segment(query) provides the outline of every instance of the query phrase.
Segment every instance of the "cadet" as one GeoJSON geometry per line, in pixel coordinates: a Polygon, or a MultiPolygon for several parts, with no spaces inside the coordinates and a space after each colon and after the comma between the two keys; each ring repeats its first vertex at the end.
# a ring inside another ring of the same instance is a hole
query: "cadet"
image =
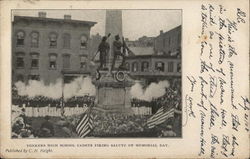
{"type": "Polygon", "coordinates": [[[122,62],[120,66],[121,67],[123,67],[125,62],[125,56],[121,51],[121,50],[123,46],[122,41],[121,43],[119,35],[116,35],[115,37],[115,41],[113,43],[114,59],[113,57],[112,67],[111,70],[113,70],[115,65],[115,62],[118,56],[121,56],[122,58],[122,62]]]}
{"type": "Polygon", "coordinates": [[[100,52],[100,65],[99,69],[102,69],[106,67],[107,58],[110,47],[108,42],[106,42],[107,38],[105,35],[102,39],[102,41],[99,45],[98,49],[100,52]]]}

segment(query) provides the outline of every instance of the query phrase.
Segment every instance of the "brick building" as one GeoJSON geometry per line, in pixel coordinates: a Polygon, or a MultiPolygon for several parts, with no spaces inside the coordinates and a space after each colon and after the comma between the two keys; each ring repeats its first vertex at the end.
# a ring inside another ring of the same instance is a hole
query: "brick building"
{"type": "Polygon", "coordinates": [[[132,56],[127,58],[126,62],[126,66],[130,73],[133,78],[141,80],[145,80],[149,83],[152,82],[156,82],[160,80],[169,79],[167,80],[177,79],[181,80],[181,59],[164,55],[140,55],[136,56],[132,56]]]}
{"type": "Polygon", "coordinates": [[[90,49],[90,30],[96,23],[96,22],[72,20],[70,15],[64,15],[64,19],[58,19],[46,18],[46,12],[39,12],[39,16],[37,17],[14,16],[14,19],[12,23],[12,74],[13,82],[20,81],[26,82],[30,79],[37,80],[43,80],[47,84],[54,82],[63,75],[71,77],[76,73],[88,74],[89,70],[89,64],[88,64],[91,52],[90,49]]]}
{"type": "Polygon", "coordinates": [[[164,33],[161,29],[160,34],[160,35],[156,36],[154,42],[154,49],[156,54],[160,55],[177,56],[179,55],[180,57],[181,47],[181,25],[171,30],[164,33]]]}
{"type": "Polygon", "coordinates": [[[126,38],[125,40],[127,45],[129,46],[127,47],[153,47],[154,43],[154,37],[151,37],[143,36],[139,38],[137,39],[139,40],[130,41],[130,40],[126,38]]]}
{"type": "MultiPolygon", "coordinates": [[[[161,31],[159,36],[154,38],[154,50],[138,52],[133,50],[136,56],[131,56],[126,59],[126,66],[130,71],[131,76],[137,79],[146,80],[146,83],[155,82],[161,80],[167,79],[171,82],[174,81],[178,81],[180,84],[181,76],[181,26],[177,27],[164,33],[161,31]]],[[[145,47],[148,49],[149,50],[149,47],[145,47]]]]}

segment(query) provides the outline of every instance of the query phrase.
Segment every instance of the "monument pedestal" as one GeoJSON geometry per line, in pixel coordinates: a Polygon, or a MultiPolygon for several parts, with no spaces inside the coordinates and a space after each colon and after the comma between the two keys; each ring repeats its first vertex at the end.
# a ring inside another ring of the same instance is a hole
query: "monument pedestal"
{"type": "Polygon", "coordinates": [[[115,80],[111,72],[107,71],[100,71],[101,77],[98,81],[95,82],[97,95],[96,93],[97,101],[97,109],[102,110],[108,112],[113,112],[128,113],[132,113],[132,111],[130,101],[130,89],[132,85],[131,81],[125,80],[122,82],[117,82],[119,81],[115,80]]]}

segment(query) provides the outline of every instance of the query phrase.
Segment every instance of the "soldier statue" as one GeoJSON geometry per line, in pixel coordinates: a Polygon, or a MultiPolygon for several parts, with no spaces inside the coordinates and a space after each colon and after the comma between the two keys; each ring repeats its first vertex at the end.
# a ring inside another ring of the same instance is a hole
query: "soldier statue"
{"type": "Polygon", "coordinates": [[[110,47],[108,41],[107,43],[107,38],[105,35],[102,39],[102,40],[98,47],[98,51],[100,52],[100,64],[99,69],[103,69],[106,68],[107,58],[110,47]]]}
{"type": "Polygon", "coordinates": [[[125,65],[126,50],[127,50],[129,55],[133,55],[132,51],[128,48],[123,38],[123,42],[120,41],[120,39],[119,35],[116,35],[115,37],[115,41],[113,42],[113,46],[114,58],[113,58],[111,70],[113,70],[115,65],[116,59],[117,61],[118,56],[121,56],[122,58],[122,62],[120,66],[119,65],[119,69],[125,69],[124,63],[125,65]]]}

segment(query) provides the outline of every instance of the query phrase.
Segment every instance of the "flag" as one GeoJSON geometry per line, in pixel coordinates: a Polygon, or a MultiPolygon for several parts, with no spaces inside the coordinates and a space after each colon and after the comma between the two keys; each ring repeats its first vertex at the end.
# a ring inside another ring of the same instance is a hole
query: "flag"
{"type": "Polygon", "coordinates": [[[64,116],[65,111],[64,108],[64,103],[65,105],[64,100],[64,96],[62,92],[62,96],[60,102],[61,112],[61,116],[64,116]]]}
{"type": "Polygon", "coordinates": [[[156,113],[147,120],[147,125],[150,129],[162,123],[168,119],[172,117],[174,117],[174,111],[175,109],[173,108],[167,111],[166,112],[162,106],[156,113]]]}
{"type": "Polygon", "coordinates": [[[79,121],[76,127],[76,133],[77,133],[79,137],[85,137],[93,128],[93,118],[92,114],[89,113],[91,112],[87,112],[86,114],[85,112],[79,121]]]}

